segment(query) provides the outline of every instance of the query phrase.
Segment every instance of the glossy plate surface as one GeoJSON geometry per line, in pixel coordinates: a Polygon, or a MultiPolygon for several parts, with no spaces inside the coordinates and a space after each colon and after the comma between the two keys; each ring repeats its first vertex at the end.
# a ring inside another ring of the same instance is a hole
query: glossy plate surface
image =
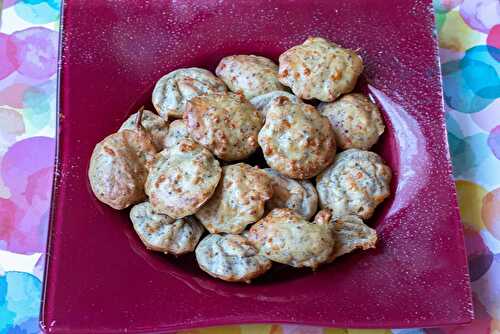
{"type": "Polygon", "coordinates": [[[296,323],[337,327],[425,327],[468,322],[472,317],[471,298],[462,232],[447,148],[431,1],[404,0],[282,1],[94,1],[72,0],[65,3],[60,88],[60,109],[57,177],[54,192],[42,321],[46,331],[79,333],[118,332],[156,332],[233,323],[296,323]],[[176,259],[147,251],[136,236],[128,219],[128,210],[117,212],[97,201],[91,193],[87,178],[88,163],[94,145],[119,127],[122,121],[144,104],[150,105],[150,95],[155,81],[167,72],[180,67],[200,66],[213,70],[223,55],[255,53],[277,59],[280,53],[311,35],[322,36],[359,51],[365,60],[366,68],[358,89],[372,96],[383,109],[387,130],[376,148],[394,170],[393,196],[380,206],[371,222],[381,236],[377,249],[348,255],[314,273],[277,266],[264,278],[250,285],[225,283],[211,278],[198,269],[191,256],[176,259]]]}

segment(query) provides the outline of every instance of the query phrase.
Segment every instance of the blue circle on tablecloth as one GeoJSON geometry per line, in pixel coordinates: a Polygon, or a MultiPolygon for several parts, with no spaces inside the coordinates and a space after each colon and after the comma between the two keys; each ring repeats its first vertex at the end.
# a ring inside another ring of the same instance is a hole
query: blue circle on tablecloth
{"type": "Polygon", "coordinates": [[[58,0],[24,0],[16,3],[14,8],[17,15],[23,19],[31,23],[40,24],[45,24],[60,20],[59,19],[60,1],[58,0]]]}
{"type": "Polygon", "coordinates": [[[40,307],[41,289],[41,283],[38,278],[28,273],[11,271],[0,276],[0,333],[24,333],[28,334],[35,333],[39,333],[38,324],[38,320],[40,307]]]}
{"type": "Polygon", "coordinates": [[[454,173],[455,177],[459,177],[471,169],[479,166],[491,154],[487,145],[487,135],[481,133],[463,138],[459,138],[452,133],[448,133],[448,138],[454,173]]]}
{"type": "Polygon", "coordinates": [[[497,55],[500,51],[496,48],[484,45],[480,45],[467,50],[461,60],[452,61],[445,63],[442,67],[444,90],[444,96],[446,104],[456,110],[463,113],[475,113],[485,108],[496,99],[500,97],[500,64],[496,59],[497,55]]]}
{"type": "Polygon", "coordinates": [[[500,50],[494,47],[485,45],[481,45],[468,49],[465,53],[464,57],[460,61],[460,66],[461,68],[468,87],[476,94],[484,98],[493,99],[500,97],[500,79],[499,75],[500,71],[500,63],[496,59],[500,58],[500,50]]]}
{"type": "Polygon", "coordinates": [[[53,8],[59,10],[60,8],[61,0],[22,0],[27,4],[32,4],[30,5],[37,4],[46,3],[53,8]]]}
{"type": "Polygon", "coordinates": [[[452,117],[451,113],[447,112],[445,115],[446,126],[448,133],[454,135],[454,136],[459,138],[463,138],[463,135],[459,125],[457,121],[452,117]]]}
{"type": "Polygon", "coordinates": [[[53,107],[52,102],[55,101],[56,81],[54,80],[50,80],[40,85],[31,87],[24,92],[22,101],[23,105],[23,113],[29,132],[36,131],[41,129],[48,125],[52,117],[53,107]]]}
{"type": "Polygon", "coordinates": [[[13,325],[8,331],[7,333],[10,334],[39,334],[40,332],[39,318],[38,317],[34,317],[25,321],[20,324],[13,325]]]}
{"type": "MultiPolygon", "coordinates": [[[[460,65],[460,61],[452,61],[442,65],[444,92],[444,98],[447,105],[456,110],[463,113],[474,113],[480,111],[493,102],[493,99],[488,98],[484,98],[477,94],[470,88],[460,65]]],[[[466,62],[465,66],[473,65],[466,62]]]]}
{"type": "Polygon", "coordinates": [[[468,60],[466,59],[480,61],[493,67],[497,74],[497,77],[500,72],[500,49],[490,45],[481,45],[470,48],[466,51],[464,55],[463,60],[468,60]]]}

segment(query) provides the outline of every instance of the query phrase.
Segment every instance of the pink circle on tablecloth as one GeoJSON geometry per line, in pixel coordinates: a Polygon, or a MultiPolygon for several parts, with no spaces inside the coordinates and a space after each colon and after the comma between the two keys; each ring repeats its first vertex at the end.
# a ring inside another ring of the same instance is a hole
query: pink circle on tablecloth
{"type": "Polygon", "coordinates": [[[50,207],[51,193],[55,148],[55,139],[46,137],[32,137],[20,141],[11,146],[5,154],[1,162],[0,171],[3,182],[10,192],[10,201],[14,204],[15,212],[11,216],[14,221],[10,229],[3,232],[10,237],[0,236],[0,239],[5,240],[7,249],[15,252],[26,253],[43,251],[45,245],[46,231],[48,224],[48,211],[50,207]]]}
{"type": "Polygon", "coordinates": [[[500,24],[496,24],[498,25],[493,26],[489,32],[487,38],[487,45],[495,47],[500,49],[500,24]]]}
{"type": "Polygon", "coordinates": [[[500,240],[500,187],[491,191],[485,195],[482,202],[482,206],[481,215],[483,222],[490,233],[498,240],[500,240]]]}
{"type": "Polygon", "coordinates": [[[19,141],[11,146],[2,159],[0,169],[1,177],[13,196],[25,193],[30,176],[34,173],[40,170],[54,165],[55,141],[53,138],[43,137],[33,137],[19,141]]]}
{"type": "Polygon", "coordinates": [[[16,44],[12,41],[11,36],[6,34],[0,33],[0,59],[2,60],[0,63],[0,80],[5,78],[17,69],[19,65],[16,56],[16,44]]]}
{"type": "Polygon", "coordinates": [[[8,250],[20,253],[27,253],[40,252],[44,250],[46,238],[46,231],[48,224],[48,211],[50,207],[55,147],[55,140],[47,137],[32,137],[18,142],[11,146],[4,156],[1,162],[0,171],[3,182],[10,192],[9,202],[11,203],[8,224],[3,230],[0,239],[5,241],[2,247],[6,247],[8,250]]]}
{"type": "MultiPolygon", "coordinates": [[[[5,217],[0,228],[0,247],[13,252],[25,254],[44,251],[48,224],[51,195],[51,190],[53,171],[52,165],[34,171],[25,177],[24,182],[18,182],[17,185],[24,184],[24,191],[16,187],[17,192],[12,192],[11,197],[7,200],[0,199],[0,216],[5,217]]],[[[19,180],[13,181],[23,181],[23,175],[21,175],[19,180]]],[[[41,152],[47,153],[44,149],[41,152]]]]}
{"type": "Polygon", "coordinates": [[[42,27],[34,27],[13,33],[12,39],[17,48],[16,55],[19,66],[17,70],[24,75],[34,78],[41,79],[47,79],[56,73],[57,68],[58,48],[58,33],[52,30],[42,27]]]}
{"type": "Polygon", "coordinates": [[[462,0],[440,0],[438,1],[434,1],[434,7],[437,12],[447,12],[451,10],[459,5],[464,1],[462,0]]]}
{"type": "MultiPolygon", "coordinates": [[[[0,214],[4,219],[0,227],[0,249],[5,249],[12,252],[23,254],[31,254],[37,252],[45,252],[46,233],[48,226],[48,214],[41,214],[38,207],[26,209],[18,207],[12,200],[0,198],[0,214]]],[[[43,206],[47,206],[45,203],[43,206]]]]}
{"type": "Polygon", "coordinates": [[[23,97],[26,90],[32,86],[29,85],[16,83],[12,85],[0,90],[0,105],[7,105],[16,108],[23,108],[23,97]]]}
{"type": "Polygon", "coordinates": [[[18,207],[12,201],[8,199],[0,198],[0,217],[2,217],[2,222],[0,225],[0,249],[8,249],[8,242],[11,238],[15,231],[16,222],[19,218],[20,215],[18,211],[18,207]]]}
{"type": "Polygon", "coordinates": [[[3,8],[5,9],[13,5],[18,2],[20,1],[18,0],[4,0],[3,4],[3,8]]]}

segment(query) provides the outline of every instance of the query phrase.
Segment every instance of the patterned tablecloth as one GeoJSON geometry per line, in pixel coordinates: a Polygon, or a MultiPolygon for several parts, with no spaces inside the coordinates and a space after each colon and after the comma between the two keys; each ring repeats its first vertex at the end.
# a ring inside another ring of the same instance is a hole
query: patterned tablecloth
{"type": "MultiPolygon", "coordinates": [[[[43,275],[45,245],[49,213],[55,142],[55,116],[60,0],[3,0],[0,31],[0,333],[39,333],[38,321],[43,275]]],[[[328,329],[286,325],[255,325],[193,330],[189,333],[253,334],[386,333],[410,334],[425,333],[450,333],[473,334],[500,333],[500,4],[500,0],[435,0],[436,22],[439,38],[448,134],[469,259],[476,318],[470,325],[437,329],[369,330],[328,329]]]]}

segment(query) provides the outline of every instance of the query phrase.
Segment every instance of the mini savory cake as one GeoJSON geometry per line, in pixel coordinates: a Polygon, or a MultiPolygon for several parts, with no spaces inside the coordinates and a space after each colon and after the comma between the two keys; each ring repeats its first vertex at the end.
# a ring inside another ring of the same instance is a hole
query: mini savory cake
{"type": "Polygon", "coordinates": [[[222,58],[214,74],[202,68],[180,68],[165,75],[156,83],[151,99],[157,113],[142,109],[128,118],[117,132],[103,139],[93,151],[88,172],[91,187],[97,199],[118,210],[134,205],[129,213],[133,228],[147,249],[167,254],[180,255],[194,251],[199,267],[213,277],[230,282],[250,282],[270,269],[273,261],[294,267],[316,268],[354,250],[375,248],[378,233],[362,221],[371,217],[379,204],[390,195],[391,170],[377,154],[369,151],[385,130],[383,117],[375,104],[362,94],[352,92],[363,69],[363,61],[355,51],[343,48],[321,37],[310,37],[303,44],[292,47],[279,57],[279,66],[268,58],[254,55],[233,55],[222,58]],[[344,151],[336,155],[337,146],[344,151]],[[210,233],[203,239],[205,228],[210,233]]]}
{"type": "Polygon", "coordinates": [[[210,233],[223,233],[240,234],[246,227],[246,226],[255,222],[263,216],[265,201],[271,197],[272,193],[272,189],[270,179],[265,172],[255,167],[242,163],[232,165],[224,166],[221,180],[214,194],[210,199],[195,215],[210,233]]]}
{"type": "Polygon", "coordinates": [[[354,93],[343,96],[336,101],[329,103],[321,103],[318,108],[321,114],[328,118],[332,126],[335,136],[336,142],[339,148],[344,149],[354,148],[366,150],[370,149],[376,142],[385,129],[382,117],[379,110],[375,104],[362,94],[354,93]]]}
{"type": "Polygon", "coordinates": [[[178,119],[170,123],[168,133],[164,140],[165,144],[165,147],[171,147],[176,145],[183,139],[190,139],[189,134],[186,125],[185,121],[182,119],[178,119]]]}
{"type": "Polygon", "coordinates": [[[134,205],[130,212],[130,218],[133,224],[134,229],[146,247],[151,250],[177,255],[193,252],[204,231],[202,225],[192,216],[181,218],[176,220],[166,215],[155,213],[150,203],[148,201],[134,205]]]}
{"type": "Polygon", "coordinates": [[[329,263],[338,257],[351,252],[357,249],[368,250],[366,249],[374,248],[377,241],[377,235],[376,231],[368,226],[357,216],[349,215],[351,216],[345,216],[336,220],[334,224],[333,233],[335,241],[334,251],[330,256],[329,263]]]}
{"type": "Polygon", "coordinates": [[[154,88],[152,95],[152,102],[159,115],[161,115],[166,121],[168,117],[182,118],[186,106],[186,102],[195,97],[203,94],[222,93],[228,90],[223,82],[209,71],[204,69],[192,67],[194,68],[184,68],[173,71],[160,78],[154,88]]]}
{"type": "Polygon", "coordinates": [[[301,103],[302,101],[294,95],[285,91],[272,91],[272,92],[257,96],[251,99],[250,98],[250,103],[255,107],[260,114],[264,120],[267,112],[267,108],[271,103],[271,102],[280,97],[285,97],[289,99],[293,103],[301,103]]]}
{"type": "Polygon", "coordinates": [[[212,276],[226,281],[235,282],[243,282],[250,283],[251,280],[261,275],[270,269],[272,263],[266,257],[259,255],[257,249],[245,238],[239,235],[224,234],[226,235],[212,234],[205,237],[199,244],[195,252],[197,261],[201,269],[212,276]]]}
{"type": "Polygon", "coordinates": [[[322,116],[313,106],[303,103],[294,103],[285,97],[279,97],[271,103],[267,110],[265,123],[258,135],[258,141],[261,147],[266,161],[269,166],[285,176],[298,179],[305,179],[310,178],[318,174],[332,162],[335,156],[336,148],[333,130],[327,118],[322,116]]]}
{"type": "Polygon", "coordinates": [[[296,180],[288,178],[269,168],[263,169],[271,179],[272,191],[272,196],[270,200],[266,202],[266,207],[269,211],[275,208],[288,208],[293,210],[304,217],[307,220],[311,219],[317,211],[318,203],[318,196],[315,188],[311,182],[307,180],[296,180]]]}
{"type": "Polygon", "coordinates": [[[158,213],[165,214],[173,218],[181,218],[195,213],[212,195],[215,190],[221,175],[221,168],[218,162],[208,150],[190,139],[183,139],[176,146],[170,147],[157,155],[154,163],[150,170],[145,187],[154,211],[158,213]]]}
{"type": "Polygon", "coordinates": [[[142,130],[123,130],[108,136],[96,145],[93,151],[90,162],[88,173],[90,184],[93,192],[99,200],[115,209],[120,210],[126,208],[132,204],[142,201],[146,196],[144,192],[144,184],[148,174],[148,167],[152,162],[157,151],[149,135],[142,130]]]}
{"type": "Polygon", "coordinates": [[[390,183],[392,175],[391,170],[377,154],[372,152],[355,149],[349,149],[337,155],[335,162],[317,177],[317,182],[316,184],[321,208],[331,208],[334,218],[342,217],[348,215],[356,215],[363,219],[367,219],[371,217],[377,205],[390,195],[390,183]]]}
{"type": "MultiPolygon", "coordinates": [[[[169,130],[169,127],[167,123],[163,118],[156,114],[148,110],[144,110],[141,116],[141,125],[145,132],[149,134],[157,150],[160,151],[165,147],[165,140],[169,130]]],[[[137,129],[137,119],[140,111],[131,115],[122,125],[119,130],[120,131],[127,129],[132,130],[137,129]]]]}
{"type": "Polygon", "coordinates": [[[343,48],[321,37],[310,37],[303,44],[295,46],[283,53],[279,58],[279,79],[282,84],[291,88],[294,94],[303,99],[317,99],[324,102],[331,102],[343,94],[348,93],[354,89],[358,78],[363,70],[363,63],[361,57],[352,50],[343,48]]]}
{"type": "Polygon", "coordinates": [[[273,91],[286,89],[278,80],[278,67],[274,62],[267,58],[253,55],[233,55],[222,59],[216,69],[216,75],[221,78],[230,90],[237,93],[242,93],[248,99],[273,91]]]}
{"type": "Polygon", "coordinates": [[[196,97],[189,101],[184,115],[187,127],[190,137],[208,149],[220,159],[228,161],[240,160],[246,158],[255,151],[258,146],[257,140],[257,136],[263,122],[260,116],[254,107],[243,97],[239,95],[231,93],[225,94],[215,94],[196,97]]]}
{"type": "Polygon", "coordinates": [[[314,222],[310,222],[306,220],[300,215],[290,209],[274,209],[265,217],[251,227],[247,239],[259,249],[259,253],[273,261],[295,267],[308,267],[315,268],[328,260],[333,251],[334,243],[335,243],[332,232],[332,227],[329,214],[318,213],[318,219],[314,222]]]}

